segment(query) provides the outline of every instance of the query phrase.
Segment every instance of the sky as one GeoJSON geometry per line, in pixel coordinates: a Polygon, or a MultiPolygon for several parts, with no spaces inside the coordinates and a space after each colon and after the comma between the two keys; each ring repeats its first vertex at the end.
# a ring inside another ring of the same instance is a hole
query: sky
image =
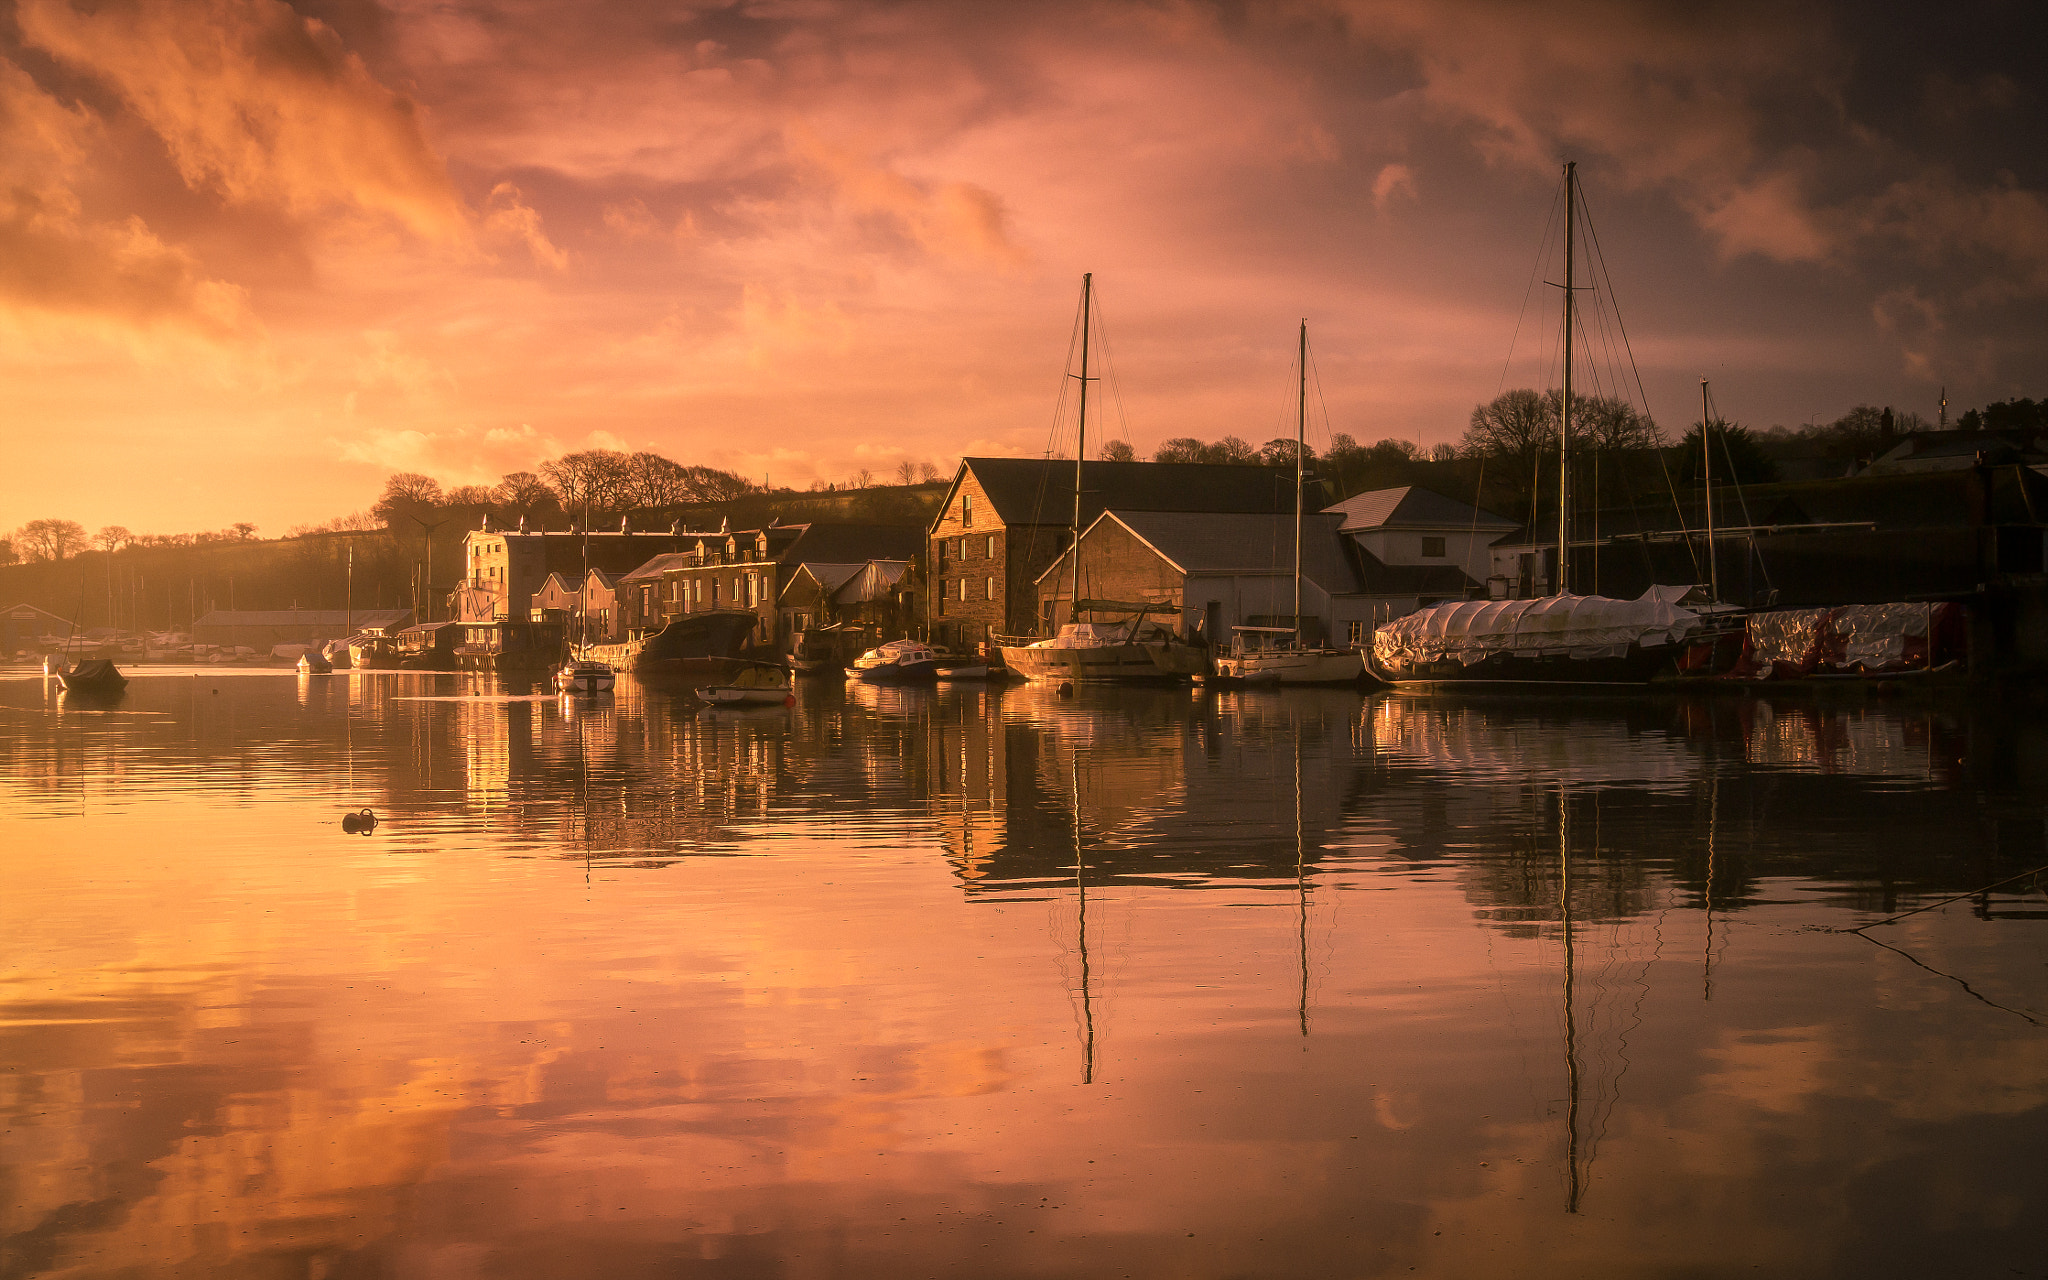
{"type": "Polygon", "coordinates": [[[1554,383],[1560,166],[1576,161],[1598,245],[1582,385],[1633,393],[1667,429],[1695,419],[1702,377],[1720,414],[1756,426],[1831,420],[1859,403],[1925,414],[2048,392],[2048,113],[2039,72],[2048,50],[2017,3],[1853,4],[1432,0],[984,4],[824,0],[603,4],[582,0],[15,0],[0,7],[0,362],[9,464],[0,468],[0,528],[47,516],[167,533],[254,522],[265,536],[365,508],[393,470],[479,484],[577,448],[648,449],[795,488],[970,454],[1039,455],[1050,446],[1082,273],[1093,272],[1109,364],[1091,431],[1128,438],[1143,456],[1172,436],[1269,438],[1292,431],[1295,327],[1308,321],[1316,380],[1313,433],[1455,442],[1475,405],[1510,387],[1554,383]]]}

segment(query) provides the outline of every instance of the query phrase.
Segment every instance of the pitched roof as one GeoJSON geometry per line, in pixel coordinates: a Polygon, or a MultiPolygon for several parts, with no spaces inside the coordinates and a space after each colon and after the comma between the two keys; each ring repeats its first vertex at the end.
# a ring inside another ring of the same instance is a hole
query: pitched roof
{"type": "Polygon", "coordinates": [[[672,552],[657,555],[620,577],[617,581],[634,583],[660,579],[665,568],[682,567],[692,560],[692,552],[672,552]]]}
{"type": "Polygon", "coordinates": [[[859,564],[878,559],[907,559],[916,557],[925,546],[925,533],[922,527],[848,522],[814,522],[801,526],[784,526],[799,528],[803,531],[774,557],[781,562],[859,564]]]}
{"type": "Polygon", "coordinates": [[[907,560],[878,560],[863,565],[833,593],[834,600],[842,604],[860,603],[882,598],[908,573],[909,564],[907,560]]]}
{"type": "MultiPolygon", "coordinates": [[[[1085,527],[1108,508],[1124,511],[1227,512],[1292,513],[1294,500],[1292,471],[1260,465],[1088,461],[1082,466],[1082,521],[1085,527]]],[[[1074,464],[1070,459],[964,458],[953,488],[971,471],[1004,524],[1066,524],[1072,512],[1074,464]]],[[[950,506],[953,489],[949,489],[941,514],[950,506]]]]}
{"type": "Polygon", "coordinates": [[[1344,515],[1344,532],[1376,528],[1426,528],[1507,530],[1515,527],[1515,522],[1496,514],[1418,486],[1404,486],[1361,493],[1323,509],[1344,515]]]}
{"type": "MultiPolygon", "coordinates": [[[[1292,509],[1282,514],[1127,511],[1113,510],[1104,513],[1095,524],[1112,520],[1122,525],[1183,574],[1270,574],[1292,577],[1294,552],[1292,509]]],[[[1341,517],[1319,512],[1304,518],[1303,575],[1331,593],[1358,591],[1357,574],[1338,534],[1341,517]]],[[[1041,582],[1064,563],[1064,555],[1041,575],[1041,582]]]]}

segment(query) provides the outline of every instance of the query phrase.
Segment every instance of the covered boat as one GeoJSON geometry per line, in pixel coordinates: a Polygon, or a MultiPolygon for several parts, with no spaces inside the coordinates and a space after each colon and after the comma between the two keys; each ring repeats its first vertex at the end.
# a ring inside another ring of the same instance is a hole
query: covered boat
{"type": "Polygon", "coordinates": [[[1777,679],[1886,676],[1962,669],[1968,658],[1967,614],[1961,605],[1950,602],[1894,602],[1758,612],[1746,618],[1746,644],[1734,678],[1777,679]]]}
{"type": "Polygon", "coordinates": [[[1655,585],[1635,600],[1565,594],[1532,599],[1452,602],[1427,608],[1377,628],[1368,660],[1374,675],[1395,686],[1450,684],[1579,684],[1638,685],[1675,673],[1687,646],[1706,629],[1701,614],[1679,603],[1693,595],[1695,587],[1655,585]]]}
{"type": "Polygon", "coordinates": [[[78,694],[113,694],[122,691],[128,682],[111,660],[93,659],[78,662],[75,666],[57,673],[64,692],[78,694]]]}

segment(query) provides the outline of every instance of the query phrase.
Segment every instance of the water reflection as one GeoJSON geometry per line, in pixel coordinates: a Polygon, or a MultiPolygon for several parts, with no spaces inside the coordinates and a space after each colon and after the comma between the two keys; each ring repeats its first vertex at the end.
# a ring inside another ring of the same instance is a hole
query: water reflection
{"type": "Polygon", "coordinates": [[[2021,706],[1746,700],[1565,703],[1369,697],[1350,693],[799,686],[796,705],[725,714],[625,680],[610,699],[567,701],[454,676],[363,673],[140,675],[117,706],[68,706],[39,680],[0,680],[0,812],[9,833],[0,898],[4,1274],[590,1274],[746,1273],[1569,1274],[1671,1270],[1886,1274],[2031,1265],[2048,1125],[2048,898],[2024,872],[2048,862],[2044,722],[2021,706]],[[1862,936],[1835,932],[1953,896],[1862,936]],[[350,836],[340,816],[367,807],[380,824],[350,836]]]}

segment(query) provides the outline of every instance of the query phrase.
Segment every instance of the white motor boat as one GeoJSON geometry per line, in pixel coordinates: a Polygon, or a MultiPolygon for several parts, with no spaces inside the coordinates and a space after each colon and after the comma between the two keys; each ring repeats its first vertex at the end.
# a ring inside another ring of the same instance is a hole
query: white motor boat
{"type": "Polygon", "coordinates": [[[613,690],[616,680],[616,672],[609,664],[591,659],[577,659],[567,662],[554,673],[555,690],[564,695],[595,695],[613,690]]]}
{"type": "Polygon", "coordinates": [[[905,639],[888,642],[866,651],[846,671],[850,677],[868,683],[900,683],[936,680],[939,654],[929,646],[917,641],[905,639]]]}

